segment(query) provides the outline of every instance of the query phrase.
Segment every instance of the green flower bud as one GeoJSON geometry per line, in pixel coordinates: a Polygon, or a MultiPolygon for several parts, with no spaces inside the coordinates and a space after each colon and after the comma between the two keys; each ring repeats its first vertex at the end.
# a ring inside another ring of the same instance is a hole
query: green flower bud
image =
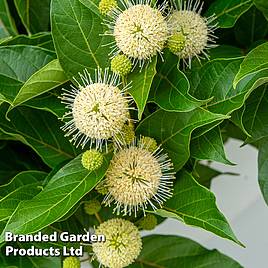
{"type": "Polygon", "coordinates": [[[157,219],[154,215],[150,214],[147,215],[139,221],[138,225],[140,225],[138,226],[144,230],[152,230],[156,227],[157,223],[157,219]]]}
{"type": "Polygon", "coordinates": [[[148,137],[142,136],[140,140],[139,141],[140,145],[143,145],[143,148],[149,151],[150,152],[154,152],[158,147],[156,140],[150,137],[148,137]]]}
{"type": "Polygon", "coordinates": [[[117,135],[116,135],[114,139],[115,141],[120,143],[121,144],[127,144],[125,145],[132,143],[135,137],[135,133],[133,124],[131,123],[127,123],[129,124],[124,124],[123,128],[122,128],[120,133],[117,135]]]}
{"type": "Polygon", "coordinates": [[[95,199],[89,201],[84,204],[84,208],[85,212],[89,215],[94,215],[94,214],[99,212],[101,209],[101,205],[99,201],[95,199]]]}
{"type": "Polygon", "coordinates": [[[110,11],[116,7],[117,7],[117,3],[116,0],[101,0],[99,3],[99,10],[101,14],[105,15],[109,13],[110,11]]]}
{"type": "Polygon", "coordinates": [[[182,34],[184,33],[179,32],[174,34],[168,39],[167,46],[172,53],[177,54],[183,50],[185,46],[186,37],[182,34]]]}
{"type": "Polygon", "coordinates": [[[111,69],[113,72],[118,74],[122,76],[125,76],[130,73],[130,72],[132,68],[132,64],[130,60],[127,56],[123,55],[116,55],[111,61],[111,69]]]}
{"type": "Polygon", "coordinates": [[[85,152],[84,152],[82,156],[82,163],[83,167],[91,171],[98,170],[96,169],[100,168],[103,163],[103,154],[96,150],[89,150],[85,152]]]}
{"type": "Polygon", "coordinates": [[[102,195],[106,195],[108,193],[108,189],[105,185],[103,181],[99,183],[95,188],[96,191],[102,195]]]}
{"type": "Polygon", "coordinates": [[[80,267],[80,262],[78,258],[74,257],[67,257],[63,262],[63,268],[80,268],[81,266],[80,267]]]}

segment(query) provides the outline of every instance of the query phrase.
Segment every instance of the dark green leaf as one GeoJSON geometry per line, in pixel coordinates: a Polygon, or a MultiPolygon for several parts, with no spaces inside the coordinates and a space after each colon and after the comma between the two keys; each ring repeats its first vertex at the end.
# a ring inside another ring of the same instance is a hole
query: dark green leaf
{"type": "Polygon", "coordinates": [[[212,129],[208,132],[201,136],[193,140],[192,140],[190,149],[191,151],[191,156],[199,160],[209,160],[223,163],[224,164],[233,165],[233,163],[228,160],[225,154],[224,147],[221,135],[220,129],[221,128],[217,127],[212,129]]]}
{"type": "Polygon", "coordinates": [[[47,173],[39,171],[24,171],[15,176],[8,184],[0,186],[0,221],[4,221],[8,220],[20,202],[24,200],[29,200],[39,193],[41,191],[41,187],[42,182],[47,175],[47,173]]]}
{"type": "Polygon", "coordinates": [[[45,66],[31,76],[25,83],[16,96],[12,104],[13,107],[20,105],[28,100],[29,100],[46,92],[63,84],[68,80],[65,75],[57,59],[50,62],[45,66]]]}
{"type": "Polygon", "coordinates": [[[10,13],[8,5],[7,0],[1,0],[0,5],[0,39],[6,37],[17,34],[17,30],[10,13]]]}
{"type": "Polygon", "coordinates": [[[259,10],[263,12],[263,14],[266,18],[268,21],[268,4],[267,0],[253,0],[255,5],[259,10]]]}
{"type": "Polygon", "coordinates": [[[266,138],[261,144],[259,147],[258,162],[258,176],[260,188],[262,192],[264,199],[268,206],[268,141],[266,138]]]}
{"type": "Polygon", "coordinates": [[[56,173],[45,187],[41,193],[40,193],[31,200],[22,202],[17,208],[8,222],[6,227],[1,236],[1,243],[3,240],[3,235],[5,231],[10,231],[17,234],[22,234],[33,233],[38,231],[55,222],[61,218],[72,209],[72,208],[85,194],[92,190],[99,181],[103,178],[108,167],[109,162],[113,154],[105,154],[103,166],[95,171],[91,172],[84,168],[82,165],[80,156],[71,161],[56,173]]]}
{"type": "Polygon", "coordinates": [[[15,137],[19,140],[32,148],[43,160],[49,166],[53,167],[65,160],[71,159],[75,156],[77,152],[65,136],[63,132],[60,128],[61,125],[59,120],[55,116],[50,113],[31,109],[26,107],[17,107],[8,114],[10,121],[5,120],[6,106],[2,106],[0,113],[0,127],[3,132],[15,137]]]}
{"type": "Polygon", "coordinates": [[[14,46],[0,47],[0,93],[8,100],[6,101],[12,102],[17,94],[17,93],[25,81],[27,81],[30,76],[44,66],[54,58],[55,54],[52,52],[39,47],[30,46],[24,45],[16,45],[14,46]]]}
{"type": "Polygon", "coordinates": [[[50,4],[50,0],[14,0],[15,5],[22,22],[28,33],[35,33],[49,30],[49,16],[50,4]]]}
{"type": "Polygon", "coordinates": [[[163,216],[167,213],[166,216],[174,218],[183,222],[188,225],[195,226],[202,228],[215,234],[223,238],[226,238],[235,242],[241,245],[241,244],[237,239],[223,214],[219,210],[216,204],[216,200],[214,194],[204,187],[197,183],[190,173],[183,171],[177,175],[177,179],[174,188],[174,192],[172,197],[167,201],[162,209],[156,211],[156,213],[163,216]]]}
{"type": "Polygon", "coordinates": [[[253,4],[252,0],[215,0],[211,5],[206,13],[206,16],[210,16],[214,14],[216,15],[219,27],[224,28],[228,28],[233,27],[238,18],[250,8],[253,4]]]}
{"type": "Polygon", "coordinates": [[[100,1],[98,0],[79,0],[80,2],[91,10],[96,15],[101,17],[101,15],[98,8],[98,5],[100,1]]]}
{"type": "Polygon", "coordinates": [[[137,70],[131,73],[128,77],[128,81],[131,82],[131,88],[129,89],[129,93],[131,94],[135,101],[137,105],[138,109],[138,118],[141,119],[145,106],[146,105],[149,93],[152,83],[154,77],[156,73],[156,69],[157,57],[154,57],[151,63],[150,63],[140,71],[141,70],[137,70]]]}
{"type": "Polygon", "coordinates": [[[189,239],[177,236],[167,235],[151,235],[143,238],[143,248],[140,255],[136,261],[136,263],[129,266],[131,268],[151,268],[149,267],[162,268],[180,267],[189,268],[202,268],[200,267],[209,268],[243,268],[237,262],[226,256],[216,250],[208,250],[197,243],[189,239]]]}
{"type": "Polygon", "coordinates": [[[111,39],[100,35],[104,33],[105,29],[102,23],[102,19],[91,11],[77,0],[52,0],[51,16],[52,22],[52,33],[58,57],[62,67],[70,79],[86,68],[90,71],[94,71],[98,66],[103,68],[109,66],[109,59],[108,55],[110,51],[109,47],[103,45],[110,43],[111,39]]]}
{"type": "Polygon", "coordinates": [[[151,91],[149,101],[152,101],[159,105],[163,109],[167,111],[172,111],[183,112],[190,111],[198,107],[207,102],[206,100],[200,101],[191,96],[188,92],[190,87],[189,82],[185,76],[178,68],[178,57],[172,54],[166,52],[164,56],[165,62],[161,62],[158,64],[157,71],[151,91]]]}
{"type": "Polygon", "coordinates": [[[219,121],[228,117],[218,114],[214,114],[201,108],[198,108],[192,111],[183,113],[171,112],[167,112],[160,109],[149,116],[144,120],[140,123],[137,129],[137,133],[152,137],[156,139],[163,147],[167,152],[172,160],[175,170],[179,170],[187,161],[190,155],[189,148],[190,137],[193,130],[199,127],[206,125],[210,123],[219,121]]]}

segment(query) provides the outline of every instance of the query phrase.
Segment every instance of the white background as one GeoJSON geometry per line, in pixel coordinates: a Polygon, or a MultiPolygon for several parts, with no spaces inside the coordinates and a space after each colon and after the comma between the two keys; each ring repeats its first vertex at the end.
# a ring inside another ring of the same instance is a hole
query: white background
{"type": "Polygon", "coordinates": [[[224,213],[237,237],[247,248],[243,248],[227,240],[219,238],[212,234],[200,229],[187,226],[175,220],[169,219],[164,222],[151,232],[144,232],[144,234],[158,233],[159,234],[172,234],[190,238],[198,242],[209,249],[215,248],[238,261],[244,268],[264,268],[268,267],[268,207],[265,203],[260,192],[257,177],[257,150],[249,145],[240,148],[241,141],[231,140],[225,145],[227,155],[231,161],[237,164],[236,166],[227,166],[212,162],[211,166],[221,171],[226,171],[239,173],[239,176],[222,175],[214,179],[211,190],[216,194],[218,208],[224,213]]]}

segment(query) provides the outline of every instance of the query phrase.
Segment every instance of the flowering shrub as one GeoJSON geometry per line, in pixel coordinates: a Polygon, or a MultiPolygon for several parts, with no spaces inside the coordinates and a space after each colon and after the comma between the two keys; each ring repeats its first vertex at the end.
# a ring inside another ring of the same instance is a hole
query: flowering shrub
{"type": "MultiPolygon", "coordinates": [[[[6,256],[5,232],[11,232],[16,235],[57,233],[84,234],[87,230],[106,237],[105,241],[95,243],[39,242],[37,248],[48,249],[55,247],[75,250],[81,247],[94,267],[122,268],[127,267],[241,267],[237,262],[217,251],[209,250],[188,239],[177,236],[152,235],[141,238],[141,230],[152,230],[167,218],[173,218],[187,225],[198,227],[243,246],[225,217],[217,207],[214,194],[209,190],[212,178],[222,174],[201,160],[215,161],[228,165],[234,165],[225,155],[224,144],[229,138],[236,138],[259,149],[259,183],[264,199],[268,204],[268,114],[267,110],[268,52],[268,5],[266,0],[190,0],[186,1],[122,0],[53,0],[19,1],[0,0],[0,179],[0,242],[1,246],[0,263],[5,267],[79,268],[80,264],[79,256],[6,256]]],[[[22,250],[32,247],[33,243],[13,242],[13,246],[22,250]]]]}

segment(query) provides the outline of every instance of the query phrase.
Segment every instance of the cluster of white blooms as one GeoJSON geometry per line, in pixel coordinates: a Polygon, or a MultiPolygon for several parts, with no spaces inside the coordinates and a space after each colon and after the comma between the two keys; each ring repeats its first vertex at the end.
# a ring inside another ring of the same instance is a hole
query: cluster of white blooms
{"type": "Polygon", "coordinates": [[[145,62],[159,53],[161,55],[163,49],[167,47],[175,54],[187,62],[190,67],[192,57],[202,58],[202,55],[208,56],[206,52],[207,48],[214,47],[214,41],[215,37],[213,33],[216,28],[216,24],[212,24],[216,17],[203,18],[200,14],[203,5],[197,0],[194,4],[192,0],[186,1],[179,1],[179,5],[174,4],[174,7],[169,7],[165,0],[162,5],[156,5],[156,1],[148,0],[140,0],[136,2],[129,0],[121,0],[121,6],[117,5],[113,5],[107,14],[108,18],[104,20],[109,30],[106,34],[115,37],[111,47],[111,54],[113,58],[119,55],[123,55],[128,58],[133,62],[134,66],[138,63],[141,68],[145,62]]]}

